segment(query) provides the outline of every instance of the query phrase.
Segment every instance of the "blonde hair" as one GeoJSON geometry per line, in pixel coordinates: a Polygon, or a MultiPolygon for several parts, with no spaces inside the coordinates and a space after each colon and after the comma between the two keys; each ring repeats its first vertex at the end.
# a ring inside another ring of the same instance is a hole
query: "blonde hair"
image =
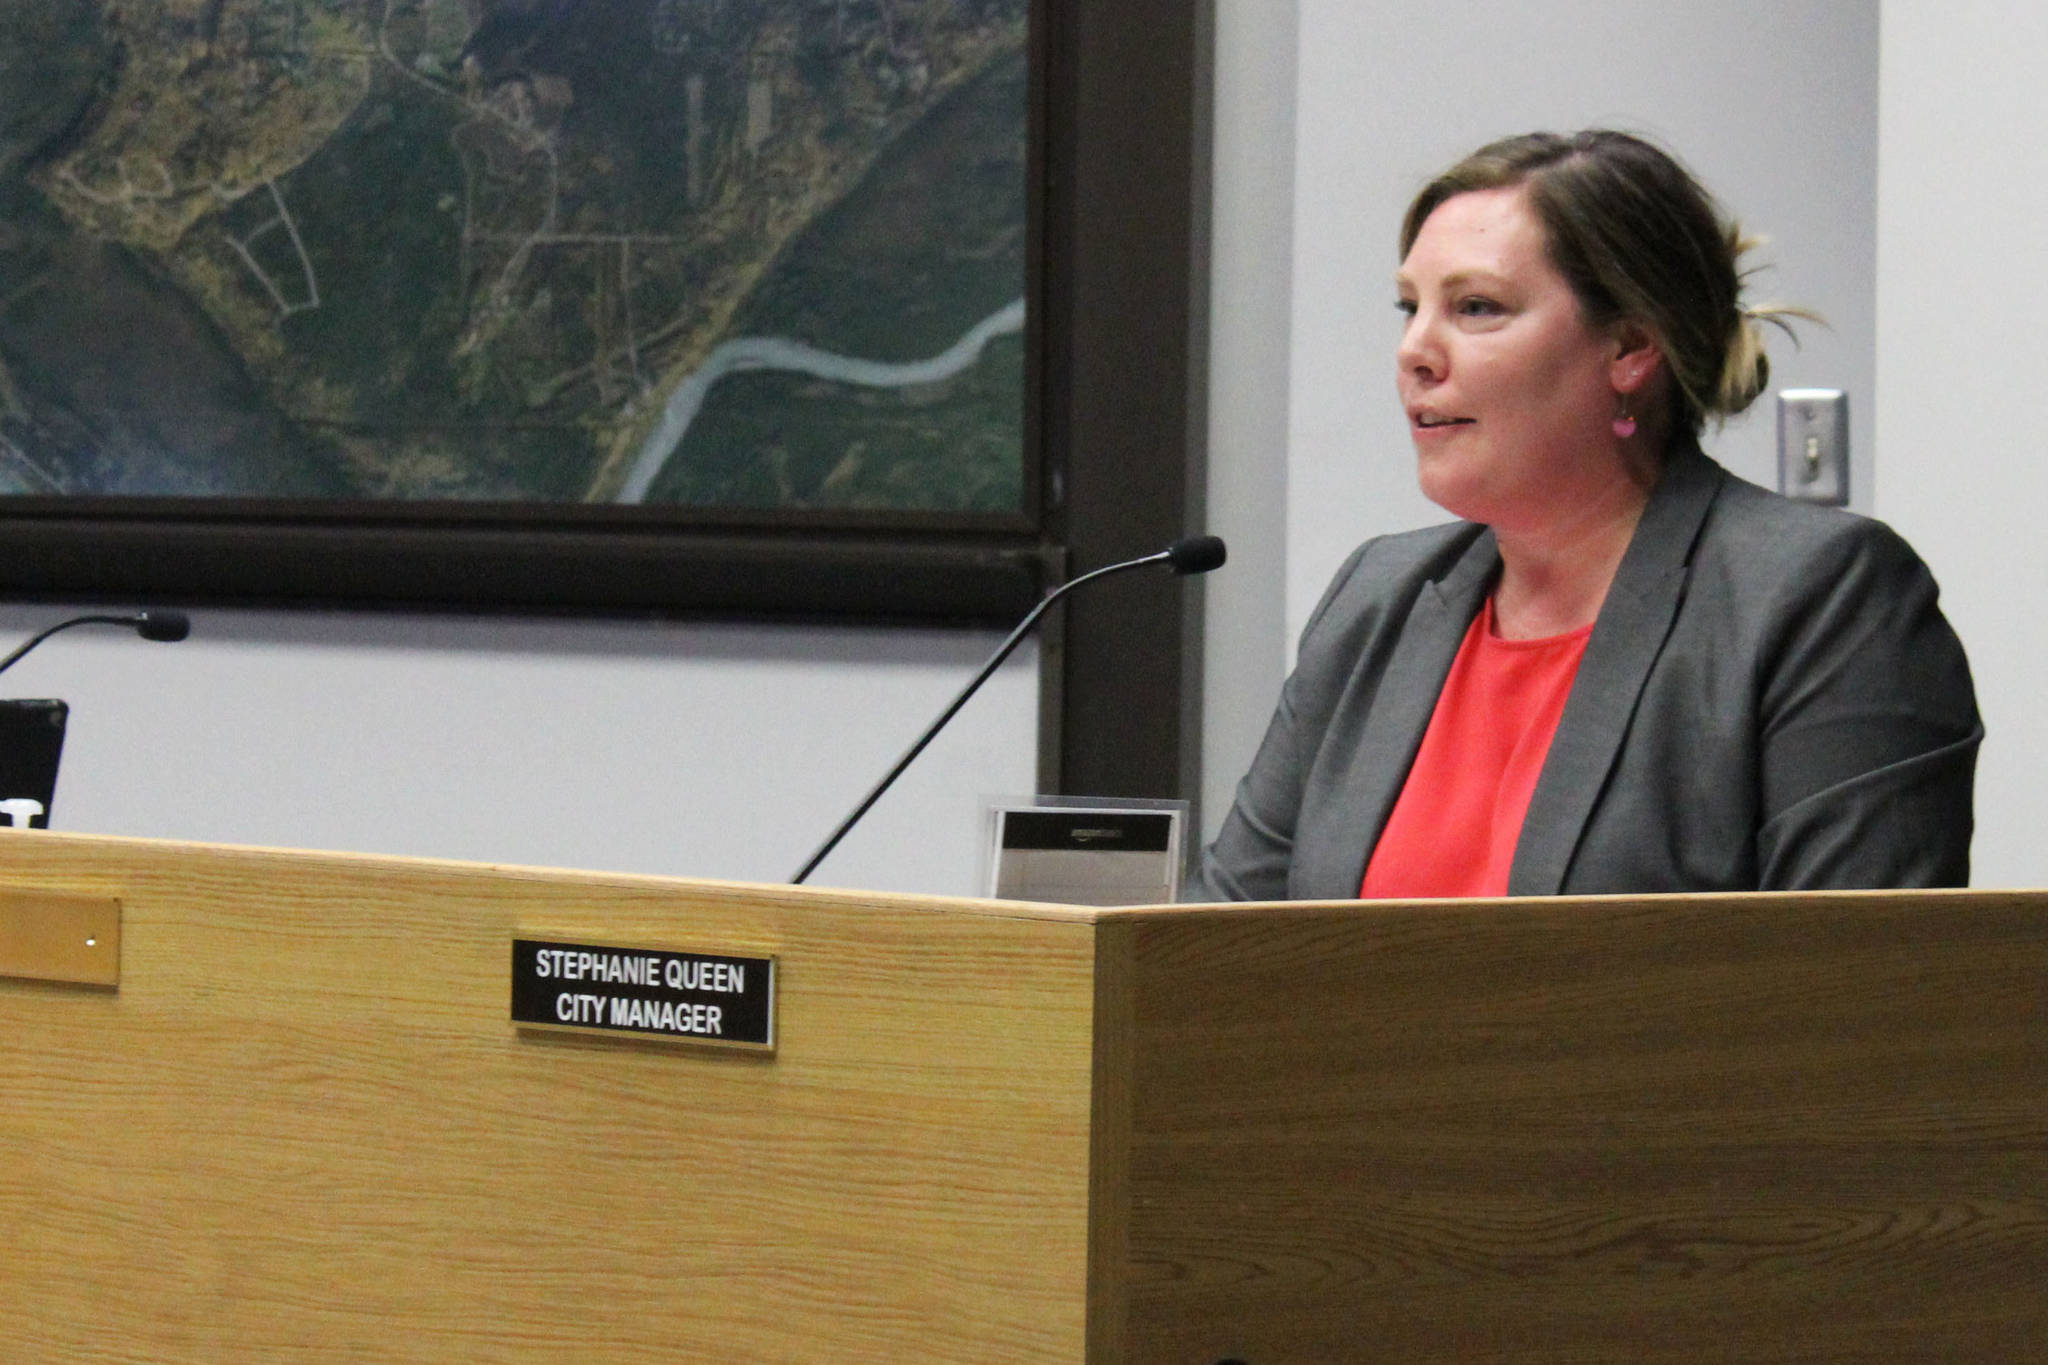
{"type": "Polygon", "coordinates": [[[1710,417],[1719,422],[1747,408],[1766,389],[1770,369],[1761,327],[1773,324],[1791,336],[1790,317],[1820,320],[1805,308],[1742,304],[1743,257],[1761,242],[1724,217],[1702,186],[1671,156],[1638,136],[1594,128],[1567,135],[1539,132],[1503,139],[1483,147],[1428,182],[1404,215],[1400,245],[1404,259],[1429,215],[1450,197],[1477,190],[1522,186],[1542,227],[1552,263],[1569,282],[1591,324],[1602,327],[1626,320],[1646,328],[1658,345],[1673,379],[1674,419],[1697,434],[1710,417]]]}

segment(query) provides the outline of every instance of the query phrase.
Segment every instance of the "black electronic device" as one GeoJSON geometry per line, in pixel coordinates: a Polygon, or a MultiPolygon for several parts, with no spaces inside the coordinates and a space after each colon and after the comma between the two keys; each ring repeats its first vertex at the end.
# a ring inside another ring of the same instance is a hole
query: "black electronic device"
{"type": "Polygon", "coordinates": [[[0,828],[13,827],[47,828],[68,717],[68,706],[64,701],[51,699],[0,699],[0,828]]]}

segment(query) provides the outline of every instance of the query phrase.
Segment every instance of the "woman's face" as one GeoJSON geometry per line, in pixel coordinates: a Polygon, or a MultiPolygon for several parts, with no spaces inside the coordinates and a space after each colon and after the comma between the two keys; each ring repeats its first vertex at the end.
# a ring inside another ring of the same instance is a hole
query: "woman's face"
{"type": "Polygon", "coordinates": [[[1417,450],[1419,482],[1426,497],[1458,516],[1507,531],[1538,528],[1587,506],[1621,476],[1612,424],[1617,411],[1613,369],[1622,347],[1609,333],[1589,326],[1568,283],[1549,261],[1542,229],[1520,186],[1459,194],[1443,202],[1426,219],[1396,278],[1401,308],[1407,316],[1397,354],[1399,391],[1417,450]]]}

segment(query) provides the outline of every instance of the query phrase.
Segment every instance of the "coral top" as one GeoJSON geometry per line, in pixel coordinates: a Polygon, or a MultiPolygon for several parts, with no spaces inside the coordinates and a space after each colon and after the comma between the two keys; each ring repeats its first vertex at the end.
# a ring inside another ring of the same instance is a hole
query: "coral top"
{"type": "Polygon", "coordinates": [[[1401,793],[1368,863],[1360,892],[1364,898],[1503,897],[1522,824],[1591,632],[1591,625],[1564,635],[1534,640],[1508,640],[1497,637],[1493,601],[1490,594],[1461,644],[1401,793]]]}

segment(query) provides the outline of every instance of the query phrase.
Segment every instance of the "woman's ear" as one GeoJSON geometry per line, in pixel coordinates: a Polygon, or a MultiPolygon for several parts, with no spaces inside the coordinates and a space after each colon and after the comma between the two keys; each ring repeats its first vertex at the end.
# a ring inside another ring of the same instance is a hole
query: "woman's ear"
{"type": "Polygon", "coordinates": [[[1652,381],[1664,365],[1664,358],[1655,337],[1641,324],[1625,320],[1614,325],[1613,333],[1613,350],[1610,361],[1610,382],[1618,393],[1627,394],[1639,393],[1652,381]]]}

